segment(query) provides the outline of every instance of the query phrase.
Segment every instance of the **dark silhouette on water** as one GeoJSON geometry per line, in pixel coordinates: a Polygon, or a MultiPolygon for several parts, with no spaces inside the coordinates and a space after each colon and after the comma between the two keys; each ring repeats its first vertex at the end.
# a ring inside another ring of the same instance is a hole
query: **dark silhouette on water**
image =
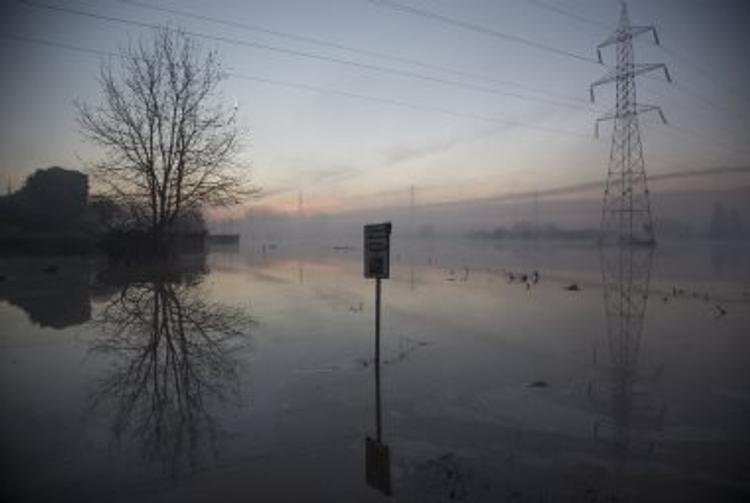
{"type": "Polygon", "coordinates": [[[146,462],[160,461],[167,473],[175,474],[183,470],[195,470],[205,458],[216,457],[217,426],[211,409],[239,399],[238,370],[240,363],[234,354],[247,345],[253,320],[242,311],[205,301],[199,291],[200,276],[188,277],[181,282],[158,277],[152,280],[139,279],[123,286],[119,294],[110,301],[94,321],[102,330],[91,349],[91,354],[112,359],[112,367],[100,382],[91,398],[91,412],[102,412],[111,405],[113,412],[112,432],[118,445],[134,441],[139,445],[146,462]]]}
{"type": "Polygon", "coordinates": [[[45,328],[63,329],[85,323],[91,319],[92,311],[92,297],[106,293],[108,288],[106,285],[92,284],[91,279],[94,266],[90,261],[69,259],[62,265],[34,259],[10,260],[0,265],[0,272],[4,278],[0,283],[0,298],[21,309],[27,314],[32,323],[45,328]]]}
{"type": "Polygon", "coordinates": [[[390,466],[390,451],[389,447],[382,439],[381,383],[380,340],[377,336],[375,340],[374,359],[375,395],[375,428],[376,434],[375,438],[370,437],[366,437],[365,447],[366,467],[365,465],[366,480],[369,485],[385,494],[390,496],[392,492],[390,466]]]}

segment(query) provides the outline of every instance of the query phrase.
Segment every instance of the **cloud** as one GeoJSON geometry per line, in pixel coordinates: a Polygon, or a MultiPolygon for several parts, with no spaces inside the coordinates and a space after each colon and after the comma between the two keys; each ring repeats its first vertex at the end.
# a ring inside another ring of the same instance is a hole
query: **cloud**
{"type": "Polygon", "coordinates": [[[435,155],[441,153],[446,152],[462,144],[493,136],[493,135],[521,127],[517,124],[510,123],[506,124],[495,124],[477,129],[475,129],[469,133],[448,138],[439,139],[417,145],[413,144],[401,144],[392,146],[387,148],[382,151],[385,166],[390,166],[401,163],[435,155]]]}
{"type": "Polygon", "coordinates": [[[300,157],[285,157],[275,159],[272,163],[274,171],[283,175],[266,184],[259,198],[261,199],[308,189],[325,184],[335,184],[358,176],[365,171],[364,167],[346,163],[328,161],[317,159],[311,156],[306,158],[300,157]]]}

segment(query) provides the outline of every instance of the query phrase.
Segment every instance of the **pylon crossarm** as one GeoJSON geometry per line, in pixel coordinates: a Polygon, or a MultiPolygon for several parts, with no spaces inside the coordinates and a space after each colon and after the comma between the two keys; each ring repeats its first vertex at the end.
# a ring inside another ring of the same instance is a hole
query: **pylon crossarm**
{"type": "Polygon", "coordinates": [[[601,49],[636,37],[645,33],[652,32],[653,34],[655,45],[661,45],[655,28],[652,24],[648,26],[636,26],[620,27],[606,39],[602,43],[598,44],[596,48],[600,63],[602,62],[601,49]]]}
{"type": "Polygon", "coordinates": [[[595,87],[616,81],[618,73],[616,68],[609,71],[601,78],[590,85],[590,96],[592,104],[595,101],[594,90],[595,87]]]}
{"type": "Polygon", "coordinates": [[[591,101],[595,102],[594,89],[595,87],[617,81],[619,78],[628,77],[634,77],[653,71],[661,69],[663,70],[667,81],[671,83],[672,81],[671,76],[665,64],[658,63],[656,64],[634,64],[631,72],[625,72],[619,71],[618,68],[614,68],[609,71],[601,78],[590,85],[590,93],[591,101]]]}
{"type": "Polygon", "coordinates": [[[668,122],[664,113],[660,106],[653,105],[637,105],[637,111],[638,115],[650,112],[654,112],[654,111],[658,113],[663,123],[667,124],[668,122]]]}
{"type": "Polygon", "coordinates": [[[635,64],[632,73],[633,76],[637,76],[656,70],[662,69],[664,72],[666,80],[671,83],[672,81],[671,77],[667,68],[665,64],[661,63],[655,64],[650,63],[646,64],[635,64]]]}
{"type": "Polygon", "coordinates": [[[657,45],[661,45],[654,25],[649,25],[647,26],[631,26],[629,30],[630,32],[630,37],[634,38],[644,33],[653,32],[654,42],[657,45]]]}
{"type": "Polygon", "coordinates": [[[606,121],[613,120],[617,117],[616,112],[610,111],[599,117],[595,121],[595,138],[599,138],[599,127],[600,123],[606,121]]]}

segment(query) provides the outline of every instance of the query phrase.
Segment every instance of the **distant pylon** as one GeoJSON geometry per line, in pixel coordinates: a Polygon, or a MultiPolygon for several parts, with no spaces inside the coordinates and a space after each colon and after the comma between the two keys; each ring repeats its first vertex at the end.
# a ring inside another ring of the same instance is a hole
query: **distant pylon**
{"type": "Polygon", "coordinates": [[[634,63],[633,38],[639,35],[651,32],[657,45],[659,41],[655,26],[631,26],[625,2],[621,2],[620,20],[616,31],[597,47],[597,54],[601,63],[601,48],[616,44],[617,63],[614,69],[592,84],[590,90],[592,103],[594,99],[594,87],[611,82],[616,83],[616,104],[614,110],[597,119],[595,133],[598,137],[599,123],[606,120],[614,121],[608,172],[604,194],[601,221],[601,242],[635,243],[651,245],[656,244],[638,119],[639,114],[652,111],[657,111],[665,124],[666,119],[660,107],[652,105],[641,105],[637,103],[635,77],[654,70],[663,69],[667,80],[672,81],[665,64],[638,64],[634,63]]]}
{"type": "Polygon", "coordinates": [[[410,232],[413,236],[414,234],[415,208],[415,186],[412,184],[409,191],[410,198],[409,215],[409,220],[410,232]]]}

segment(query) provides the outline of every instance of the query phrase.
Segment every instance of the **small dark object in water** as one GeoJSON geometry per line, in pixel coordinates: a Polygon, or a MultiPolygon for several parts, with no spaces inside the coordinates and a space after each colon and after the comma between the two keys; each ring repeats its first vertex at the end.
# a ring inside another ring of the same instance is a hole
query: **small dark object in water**
{"type": "Polygon", "coordinates": [[[206,236],[206,240],[211,244],[224,245],[238,245],[240,241],[240,234],[210,234],[206,236]]]}
{"type": "Polygon", "coordinates": [[[664,296],[663,298],[663,302],[666,303],[670,300],[669,299],[668,296],[664,296]]]}
{"type": "Polygon", "coordinates": [[[0,275],[0,281],[3,281],[7,278],[3,275],[0,275]]]}
{"type": "Polygon", "coordinates": [[[532,388],[545,388],[549,386],[547,382],[543,380],[537,380],[531,382],[527,384],[527,387],[532,388]]]}
{"type": "Polygon", "coordinates": [[[60,271],[59,270],[59,266],[53,264],[47,266],[42,269],[42,272],[49,274],[55,274],[60,271]]]}
{"type": "Polygon", "coordinates": [[[727,313],[726,309],[725,309],[720,305],[717,304],[715,307],[717,312],[716,311],[715,319],[725,316],[727,313]]]}
{"type": "Polygon", "coordinates": [[[571,291],[580,291],[581,289],[577,283],[575,282],[569,285],[564,287],[564,290],[571,291]]]}
{"type": "Polygon", "coordinates": [[[534,284],[538,283],[539,281],[539,275],[538,271],[534,270],[532,274],[532,279],[534,284]]]}

